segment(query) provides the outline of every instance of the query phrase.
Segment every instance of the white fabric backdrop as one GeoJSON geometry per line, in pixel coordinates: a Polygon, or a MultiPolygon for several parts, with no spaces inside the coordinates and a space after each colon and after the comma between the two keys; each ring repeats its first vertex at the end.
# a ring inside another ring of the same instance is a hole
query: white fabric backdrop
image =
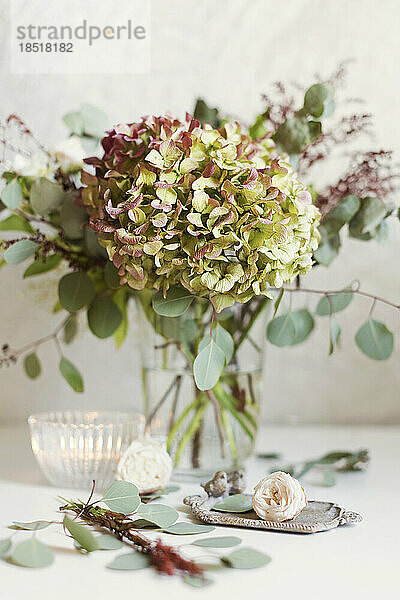
{"type": "MultiPolygon", "coordinates": [[[[360,142],[359,148],[397,148],[400,137],[400,93],[399,31],[400,11],[399,0],[288,0],[281,2],[274,0],[152,0],[152,71],[149,75],[115,76],[54,75],[18,76],[9,73],[7,50],[8,23],[5,0],[0,0],[2,15],[0,37],[2,49],[0,116],[16,113],[25,119],[38,138],[49,146],[67,135],[60,116],[86,102],[98,105],[110,115],[110,123],[133,120],[143,114],[170,112],[181,116],[192,108],[194,99],[200,95],[232,115],[250,121],[263,107],[260,96],[277,80],[311,83],[315,72],[328,76],[342,60],[353,58],[346,94],[367,100],[364,109],[375,114],[376,138],[360,142]]],[[[369,302],[357,298],[348,310],[340,316],[343,332],[343,349],[327,359],[327,327],[319,327],[307,343],[292,349],[267,348],[264,417],[269,420],[350,423],[400,423],[400,373],[398,360],[399,334],[395,353],[389,361],[382,363],[370,361],[361,354],[353,342],[354,333],[369,312],[369,302]]],[[[32,384],[25,379],[21,365],[0,372],[0,418],[22,418],[32,412],[52,407],[140,406],[140,382],[134,338],[116,354],[112,341],[96,341],[86,332],[66,353],[85,373],[86,393],[79,396],[70,391],[57,372],[57,357],[52,346],[40,350],[45,372],[42,378],[32,384]]],[[[307,284],[334,288],[347,285],[354,278],[360,279],[365,290],[395,299],[400,297],[399,233],[387,244],[350,242],[329,270],[321,269],[309,276],[307,284]]],[[[0,315],[0,342],[8,342],[17,347],[52,329],[60,319],[48,313],[49,302],[42,293],[21,279],[22,268],[6,267],[1,272],[0,315]]],[[[319,181],[327,181],[345,167],[347,160],[345,148],[331,166],[316,174],[319,181]]],[[[375,315],[399,332],[399,315],[379,305],[375,315]]],[[[35,287],[48,288],[48,283],[41,281],[35,287]]],[[[310,298],[306,300],[312,307],[317,300],[310,298]]]]}

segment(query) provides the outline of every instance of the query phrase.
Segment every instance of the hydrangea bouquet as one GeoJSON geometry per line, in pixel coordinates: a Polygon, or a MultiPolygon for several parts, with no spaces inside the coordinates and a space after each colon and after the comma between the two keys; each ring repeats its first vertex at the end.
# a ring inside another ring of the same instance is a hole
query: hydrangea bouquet
{"type": "MultiPolygon", "coordinates": [[[[184,122],[169,116],[144,118],[138,122],[117,125],[102,138],[102,151],[80,163],[79,142],[95,145],[106,127],[103,113],[88,106],[63,118],[73,134],[67,144],[50,152],[41,146],[28,156],[18,156],[4,166],[0,231],[20,231],[17,239],[10,234],[3,242],[3,263],[14,264],[33,258],[23,277],[36,276],[58,268],[59,276],[57,309],[68,313],[55,332],[18,350],[4,344],[2,364],[13,363],[23,354],[26,373],[35,379],[42,368],[36,350],[44,341],[55,340],[60,350],[60,372],[77,393],[83,391],[83,378],[77,367],[66,358],[60,342],[70,343],[76,335],[79,313],[86,311],[88,326],[97,338],[113,336],[120,347],[128,329],[128,301],[135,298],[146,337],[141,339],[147,424],[152,433],[164,436],[177,465],[188,454],[186,467],[209,470],[240,463],[251,451],[257,427],[258,391],[251,355],[261,356],[260,341],[256,339],[261,314],[268,305],[275,304],[267,328],[267,339],[280,347],[304,342],[314,327],[314,317],[306,308],[277,315],[284,289],[291,293],[302,290],[301,277],[317,264],[328,265],[339,250],[341,232],[348,223],[350,235],[365,240],[381,235],[393,210],[383,199],[394,188],[395,173],[382,167],[388,153],[370,153],[357,162],[338,183],[320,194],[300,181],[298,171],[307,174],[309,166],[327,155],[331,146],[363,130],[367,116],[353,115],[341,124],[342,140],[322,131],[322,120],[333,112],[333,83],[316,84],[306,91],[302,108],[295,110],[292,101],[268,102],[268,109],[248,128],[234,120],[221,120],[217,111],[198,100],[194,116],[187,114],[184,122]],[[208,448],[210,465],[201,460],[203,447],[208,448]],[[212,433],[206,431],[207,415],[212,414],[212,433]]],[[[341,334],[334,314],[345,308],[356,293],[398,306],[352,286],[342,291],[313,290],[322,296],[315,313],[330,317],[330,353],[341,334]]],[[[391,355],[394,337],[384,324],[370,317],[357,333],[356,342],[365,355],[381,360],[391,355]]],[[[11,154],[10,129],[38,144],[21,120],[12,115],[3,127],[5,151],[11,154]]]]}

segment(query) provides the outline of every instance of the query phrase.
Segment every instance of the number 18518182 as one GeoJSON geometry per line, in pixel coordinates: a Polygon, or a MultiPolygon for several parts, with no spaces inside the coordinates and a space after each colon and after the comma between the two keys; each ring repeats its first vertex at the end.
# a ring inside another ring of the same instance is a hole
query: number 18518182
{"type": "Polygon", "coordinates": [[[73,43],[69,42],[59,42],[61,43],[53,42],[54,43],[48,42],[24,42],[19,44],[20,52],[24,52],[28,53],[30,52],[35,53],[52,52],[56,53],[59,52],[63,53],[68,52],[73,52],[73,43]]]}

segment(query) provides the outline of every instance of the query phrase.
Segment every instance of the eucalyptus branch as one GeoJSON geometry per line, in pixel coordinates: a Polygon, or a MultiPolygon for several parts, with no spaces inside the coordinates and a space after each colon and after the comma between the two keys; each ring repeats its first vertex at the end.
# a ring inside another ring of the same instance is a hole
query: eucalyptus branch
{"type": "Polygon", "coordinates": [[[27,213],[21,209],[17,208],[12,211],[22,217],[27,221],[34,224],[37,223],[41,223],[51,227],[55,229],[61,233],[63,233],[63,228],[59,225],[53,223],[46,219],[45,217],[37,215],[32,215],[27,213]]]}
{"type": "Polygon", "coordinates": [[[394,308],[400,310],[400,304],[397,304],[379,296],[369,293],[362,291],[358,288],[341,289],[337,290],[323,290],[307,288],[284,288],[286,292],[293,293],[298,292],[309,293],[327,296],[329,299],[329,296],[337,294],[350,293],[369,298],[375,302],[379,302],[385,304],[394,308]]]}
{"type": "Polygon", "coordinates": [[[55,344],[59,344],[58,336],[61,332],[70,318],[70,314],[64,318],[62,322],[55,328],[53,332],[34,341],[29,343],[22,347],[16,350],[11,350],[8,344],[2,345],[3,355],[0,359],[0,366],[7,365],[7,366],[11,363],[16,363],[19,357],[23,354],[32,349],[35,349],[42,345],[54,340],[55,344]]]}
{"type": "MultiPolygon", "coordinates": [[[[42,233],[38,231],[38,232],[32,235],[17,238],[9,240],[0,240],[0,248],[5,250],[14,244],[22,240],[29,240],[35,242],[40,248],[40,257],[44,258],[51,253],[56,253],[61,255],[68,263],[71,268],[78,271],[87,270],[93,267],[103,265],[104,261],[98,258],[85,256],[71,248],[61,240],[50,240],[42,233]]],[[[37,257],[38,253],[37,251],[35,255],[37,257]]]]}

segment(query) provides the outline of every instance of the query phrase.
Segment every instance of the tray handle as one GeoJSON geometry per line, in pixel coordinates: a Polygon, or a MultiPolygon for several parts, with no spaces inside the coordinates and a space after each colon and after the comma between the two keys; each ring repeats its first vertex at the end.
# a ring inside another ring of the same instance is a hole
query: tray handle
{"type": "Polygon", "coordinates": [[[346,525],[360,523],[362,520],[362,516],[356,512],[347,510],[346,509],[340,517],[339,521],[339,525],[346,525]]]}

